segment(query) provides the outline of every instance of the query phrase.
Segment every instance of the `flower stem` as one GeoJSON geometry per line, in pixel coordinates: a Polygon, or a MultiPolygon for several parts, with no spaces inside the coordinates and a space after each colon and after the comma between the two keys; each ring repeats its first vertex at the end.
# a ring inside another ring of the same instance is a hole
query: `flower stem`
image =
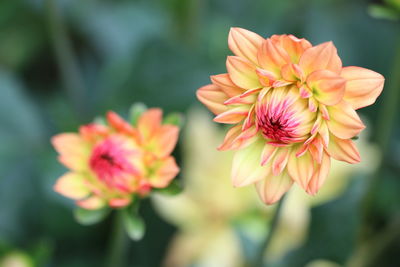
{"type": "Polygon", "coordinates": [[[253,266],[258,267],[263,266],[264,262],[264,256],[273,238],[275,232],[277,228],[279,221],[279,219],[283,204],[285,198],[285,194],[277,204],[274,215],[271,222],[270,228],[267,235],[260,246],[255,258],[253,266]]]}
{"type": "Polygon", "coordinates": [[[109,251],[108,257],[106,263],[106,267],[122,267],[126,266],[125,258],[127,250],[128,239],[125,232],[123,224],[123,213],[117,210],[114,219],[111,235],[109,242],[109,251]]]}

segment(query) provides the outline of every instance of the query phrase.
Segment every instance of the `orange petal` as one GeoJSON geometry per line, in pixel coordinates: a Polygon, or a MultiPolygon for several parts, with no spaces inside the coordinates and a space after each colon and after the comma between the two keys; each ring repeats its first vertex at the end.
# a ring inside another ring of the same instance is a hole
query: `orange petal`
{"type": "Polygon", "coordinates": [[[249,146],[236,152],[233,159],[232,168],[232,182],[235,187],[240,187],[248,185],[256,182],[267,177],[270,173],[271,169],[270,165],[266,166],[261,166],[260,161],[261,154],[264,147],[265,142],[261,137],[258,140],[249,146]]]}
{"type": "Polygon", "coordinates": [[[278,201],[282,196],[285,193],[289,190],[293,183],[293,180],[289,176],[286,171],[277,176],[273,175],[269,175],[267,178],[263,179],[256,183],[256,189],[259,196],[263,202],[269,205],[274,203],[278,201]]]}
{"type": "Polygon", "coordinates": [[[232,81],[228,73],[224,73],[226,74],[222,74],[210,76],[212,83],[220,87],[221,90],[229,97],[233,97],[241,94],[245,91],[244,89],[239,87],[235,84],[232,81]]]}
{"type": "Polygon", "coordinates": [[[110,199],[108,204],[110,205],[108,206],[115,208],[119,208],[124,207],[130,204],[131,202],[131,198],[112,198],[114,199],[110,199]]]}
{"type": "Polygon", "coordinates": [[[296,64],[291,63],[284,65],[281,70],[281,73],[282,77],[284,80],[294,82],[300,80],[301,82],[304,78],[304,75],[302,71],[298,65],[296,64]]]}
{"type": "Polygon", "coordinates": [[[215,122],[230,124],[235,124],[245,119],[248,114],[250,106],[245,105],[237,107],[228,109],[228,110],[216,116],[214,119],[215,122]]]}
{"type": "Polygon", "coordinates": [[[301,68],[305,73],[305,74],[309,74],[315,71],[320,70],[329,70],[339,75],[342,67],[342,63],[337,53],[337,49],[332,42],[327,42],[322,44],[312,47],[306,50],[300,58],[299,64],[301,68]]]}
{"type": "Polygon", "coordinates": [[[357,148],[352,140],[348,139],[342,139],[338,138],[333,135],[331,135],[331,140],[327,149],[329,153],[334,159],[347,162],[352,164],[357,163],[361,161],[360,155],[357,148]]]}
{"type": "Polygon", "coordinates": [[[280,77],[280,71],[282,66],[290,62],[290,58],[286,51],[279,45],[273,43],[271,39],[267,39],[263,41],[261,48],[258,53],[258,61],[260,65],[263,69],[267,70],[276,74],[276,76],[280,77]]]}
{"type": "Polygon", "coordinates": [[[79,133],[81,137],[87,141],[92,142],[96,142],[99,138],[103,138],[109,134],[109,130],[106,126],[99,124],[92,123],[90,124],[84,125],[79,128],[79,133]]]}
{"type": "Polygon", "coordinates": [[[341,76],[347,80],[346,86],[346,90],[344,98],[347,102],[351,104],[354,109],[361,108],[373,104],[377,98],[381,94],[384,84],[384,77],[380,74],[371,70],[359,67],[350,66],[342,69],[341,76]]]}
{"type": "Polygon", "coordinates": [[[60,162],[64,164],[67,167],[74,170],[86,170],[88,167],[87,162],[90,152],[90,147],[78,134],[74,133],[63,133],[52,137],[51,142],[55,148],[58,153],[60,154],[59,158],[60,162]]]}
{"type": "Polygon", "coordinates": [[[296,153],[292,152],[289,158],[287,166],[288,172],[292,179],[298,184],[305,190],[308,188],[308,185],[311,178],[313,174],[314,166],[314,164],[310,153],[307,150],[302,156],[298,157],[297,158],[296,153]]]}
{"type": "Polygon", "coordinates": [[[144,139],[148,139],[152,137],[157,131],[160,128],[162,120],[162,110],[158,108],[151,108],[146,111],[139,117],[137,126],[140,133],[144,139]]]}
{"type": "Polygon", "coordinates": [[[237,141],[237,137],[242,133],[242,125],[236,125],[229,129],[225,137],[223,143],[217,149],[222,151],[232,149],[232,145],[233,146],[235,141],[237,141]]]}
{"type": "Polygon", "coordinates": [[[161,160],[158,160],[154,162],[154,166],[149,166],[149,168],[153,168],[154,169],[152,174],[148,178],[148,180],[152,187],[159,188],[163,188],[167,186],[168,186],[172,179],[174,179],[179,172],[180,170],[176,163],[174,157],[170,156],[166,158],[161,160]]]}
{"type": "Polygon", "coordinates": [[[231,51],[237,56],[245,58],[254,63],[257,64],[257,51],[261,45],[264,38],[253,32],[240,28],[231,28],[229,33],[228,40],[228,44],[231,51]]]}
{"type": "Polygon", "coordinates": [[[221,89],[221,88],[213,84],[211,84],[202,87],[198,89],[196,93],[198,100],[204,104],[210,111],[217,115],[227,110],[227,107],[223,104],[228,98],[228,97],[221,89]]]}
{"type": "Polygon", "coordinates": [[[307,81],[308,86],[311,90],[313,94],[314,98],[323,104],[328,105],[334,105],[340,102],[344,96],[346,80],[335,73],[331,71],[327,70],[320,70],[312,73],[308,76],[307,81]]]}
{"type": "Polygon", "coordinates": [[[329,106],[328,108],[330,120],[326,122],[331,133],[338,137],[342,139],[348,139],[353,137],[359,134],[365,127],[358,115],[351,106],[351,105],[344,101],[341,101],[340,103],[334,106],[329,106]]]}
{"type": "Polygon", "coordinates": [[[154,149],[155,154],[159,157],[164,157],[170,155],[173,150],[175,147],[178,139],[179,133],[179,129],[177,126],[171,125],[162,125],[158,132],[154,137],[154,142],[156,143],[156,147],[154,149]]]}
{"type": "Polygon", "coordinates": [[[329,173],[330,167],[330,157],[325,152],[322,158],[322,162],[319,166],[318,164],[317,167],[309,183],[308,188],[306,191],[308,194],[315,195],[319,190],[325,181],[329,173]]]}
{"type": "Polygon", "coordinates": [[[64,174],[63,176],[59,178],[54,186],[54,190],[60,194],[61,194],[69,198],[77,200],[82,199],[86,197],[90,194],[90,190],[88,188],[85,183],[85,178],[83,175],[71,172],[64,174]]]}
{"type": "Polygon", "coordinates": [[[102,199],[96,196],[91,196],[91,197],[81,200],[79,200],[75,203],[79,206],[85,209],[92,210],[100,209],[100,208],[104,207],[105,203],[106,202],[102,199]]]}
{"type": "Polygon", "coordinates": [[[233,82],[238,86],[246,90],[260,88],[261,86],[256,73],[256,68],[253,64],[246,60],[242,58],[234,56],[228,56],[226,64],[229,75],[233,82]]]}
{"type": "Polygon", "coordinates": [[[122,119],[119,115],[112,111],[108,111],[106,116],[107,118],[108,123],[118,132],[120,132],[128,134],[136,134],[136,132],[131,125],[122,119]]]}
{"type": "Polygon", "coordinates": [[[292,62],[294,63],[298,63],[300,57],[306,49],[312,47],[311,43],[304,39],[300,39],[292,35],[275,35],[270,38],[272,39],[274,43],[279,43],[285,50],[289,55],[292,62]]]}

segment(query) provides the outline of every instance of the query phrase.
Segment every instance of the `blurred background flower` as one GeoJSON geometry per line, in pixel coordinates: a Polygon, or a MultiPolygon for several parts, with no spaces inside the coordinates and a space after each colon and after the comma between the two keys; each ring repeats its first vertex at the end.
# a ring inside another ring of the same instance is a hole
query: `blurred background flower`
{"type": "MultiPolygon", "coordinates": [[[[57,156],[49,141],[56,133],[76,131],[80,125],[91,122],[94,117],[112,109],[124,117],[133,102],[142,102],[148,105],[161,107],[165,112],[178,111],[185,113],[196,103],[195,94],[196,89],[209,82],[208,73],[222,73],[225,68],[224,60],[230,53],[226,43],[229,27],[242,27],[266,36],[286,33],[305,38],[316,44],[332,40],[338,49],[345,66],[356,65],[375,70],[387,77],[385,89],[375,105],[361,110],[361,115],[370,122],[365,140],[377,144],[381,153],[374,150],[361,151],[361,159],[371,158],[367,166],[379,164],[378,170],[369,175],[359,169],[350,169],[345,172],[353,178],[338,186],[341,194],[316,206],[293,209],[309,221],[303,242],[286,254],[288,242],[282,238],[284,259],[274,252],[274,241],[268,253],[275,254],[280,266],[301,267],[316,259],[322,259],[344,265],[352,258],[365,259],[368,263],[355,261],[356,266],[397,266],[399,261],[400,235],[397,217],[400,212],[400,132],[399,110],[400,62],[399,21],[373,19],[367,11],[370,4],[386,5],[383,1],[349,0],[260,0],[252,1],[228,0],[2,0],[0,7],[0,241],[10,247],[7,251],[25,251],[41,260],[33,262],[38,266],[75,267],[102,266],[108,249],[112,218],[90,227],[85,227],[76,223],[72,214],[73,202],[53,192],[52,187],[58,177],[67,171],[56,160],[57,156]]],[[[142,241],[130,244],[127,256],[128,266],[161,266],[179,224],[168,223],[157,214],[148,200],[143,200],[140,212],[147,224],[147,233],[142,241]]],[[[242,203],[234,198],[237,208],[229,204],[223,209],[234,215],[252,204],[256,218],[263,217],[263,223],[249,215],[233,221],[248,221],[261,226],[248,227],[255,230],[239,235],[240,243],[247,236],[249,245],[253,237],[262,236],[267,230],[270,211],[258,210],[257,200],[242,203]]],[[[179,167],[189,169],[180,162],[188,163],[179,144],[175,154],[179,167]]],[[[255,246],[247,245],[236,258],[254,252],[255,246]]],[[[233,188],[230,197],[246,195],[245,191],[233,188]]],[[[203,138],[201,144],[213,151],[215,146],[203,138]]],[[[295,194],[292,189],[286,203],[292,202],[295,194]]],[[[302,224],[282,219],[304,230],[302,224]]],[[[197,215],[203,217],[205,212],[203,206],[197,215]]],[[[236,227],[232,238],[238,240],[236,227]]],[[[230,179],[221,179],[230,187],[230,179]]],[[[211,164],[210,170],[222,168],[211,164]]],[[[181,175],[186,182],[191,178],[181,175]]],[[[253,193],[244,198],[255,197],[253,193]]],[[[189,220],[192,225],[199,222],[189,220]]]]}

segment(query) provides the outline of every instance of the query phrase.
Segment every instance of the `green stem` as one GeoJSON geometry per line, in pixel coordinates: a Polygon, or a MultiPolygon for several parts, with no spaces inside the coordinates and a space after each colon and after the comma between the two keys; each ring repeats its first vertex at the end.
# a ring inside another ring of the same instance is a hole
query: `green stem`
{"type": "Polygon", "coordinates": [[[264,262],[264,256],[272,240],[278,225],[281,211],[284,203],[285,195],[284,195],[278,203],[273,217],[271,223],[270,228],[267,235],[264,240],[260,246],[255,258],[253,266],[258,267],[263,266],[264,262]]]}
{"type": "Polygon", "coordinates": [[[49,33],[61,76],[63,82],[63,86],[67,95],[80,118],[86,114],[87,104],[85,101],[85,94],[86,90],[79,70],[77,60],[72,47],[61,13],[56,0],[46,0],[46,6],[49,29],[49,33]]]}
{"type": "Polygon", "coordinates": [[[127,235],[126,235],[123,223],[123,212],[117,210],[114,219],[113,226],[109,243],[109,250],[108,258],[106,262],[106,267],[122,267],[126,266],[126,261],[125,263],[128,241],[127,235]]]}

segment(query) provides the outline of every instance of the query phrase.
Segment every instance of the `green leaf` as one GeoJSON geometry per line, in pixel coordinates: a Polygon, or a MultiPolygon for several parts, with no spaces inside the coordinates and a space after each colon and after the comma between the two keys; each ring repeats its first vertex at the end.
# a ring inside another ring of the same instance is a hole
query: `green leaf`
{"type": "Polygon", "coordinates": [[[104,117],[98,116],[94,118],[93,122],[94,124],[107,125],[106,119],[104,117]]]}
{"type": "Polygon", "coordinates": [[[147,109],[146,105],[142,103],[136,103],[132,105],[129,111],[129,120],[132,125],[135,126],[137,123],[138,118],[140,117],[142,113],[146,111],[147,109]]]}
{"type": "Polygon", "coordinates": [[[165,188],[155,189],[154,190],[154,191],[165,195],[169,195],[171,196],[176,195],[182,192],[183,190],[182,186],[177,180],[173,180],[169,185],[169,186],[165,188]]]}
{"type": "Polygon", "coordinates": [[[81,208],[77,208],[74,212],[74,216],[78,223],[82,224],[83,225],[90,225],[95,224],[101,221],[110,213],[110,209],[108,208],[104,208],[96,210],[89,210],[81,208]]]}
{"type": "Polygon", "coordinates": [[[184,121],[184,117],[181,113],[173,112],[175,113],[171,113],[166,116],[163,122],[163,124],[168,124],[175,125],[179,127],[182,127],[184,121]]]}
{"type": "Polygon", "coordinates": [[[400,12],[397,11],[393,8],[383,6],[379,5],[370,5],[368,9],[370,15],[375,18],[380,19],[386,19],[395,21],[399,19],[400,17],[400,12]]]}
{"type": "Polygon", "coordinates": [[[123,221],[125,229],[128,235],[132,240],[137,241],[142,239],[144,235],[145,231],[145,224],[142,218],[135,212],[133,212],[129,209],[125,209],[121,211],[123,214],[123,221]]]}

